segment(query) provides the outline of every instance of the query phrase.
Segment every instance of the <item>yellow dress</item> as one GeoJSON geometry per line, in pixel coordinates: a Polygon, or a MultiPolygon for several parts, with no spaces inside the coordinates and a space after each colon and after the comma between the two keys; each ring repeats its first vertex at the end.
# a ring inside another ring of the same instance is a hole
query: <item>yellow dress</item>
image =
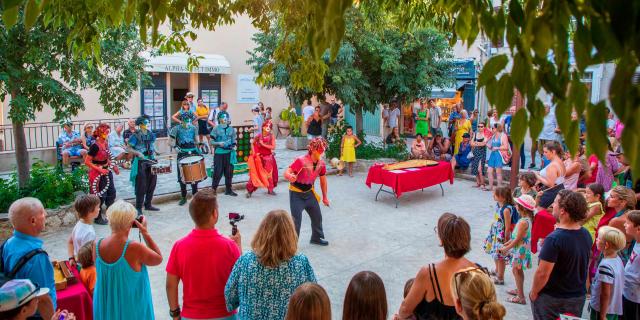
{"type": "Polygon", "coordinates": [[[597,206],[601,207],[600,208],[600,212],[595,215],[588,220],[583,224],[583,226],[590,234],[593,241],[595,241],[595,235],[596,229],[604,213],[601,202],[593,202],[588,204],[589,211],[592,207],[597,206]]]}
{"type": "Polygon", "coordinates": [[[341,160],[345,162],[356,162],[355,143],[355,138],[353,137],[345,136],[344,139],[341,160]]]}
{"type": "Polygon", "coordinates": [[[454,150],[454,155],[457,155],[459,150],[460,144],[462,142],[464,133],[470,133],[471,129],[471,122],[467,119],[462,123],[461,124],[459,119],[458,122],[458,127],[456,131],[454,150]]]}

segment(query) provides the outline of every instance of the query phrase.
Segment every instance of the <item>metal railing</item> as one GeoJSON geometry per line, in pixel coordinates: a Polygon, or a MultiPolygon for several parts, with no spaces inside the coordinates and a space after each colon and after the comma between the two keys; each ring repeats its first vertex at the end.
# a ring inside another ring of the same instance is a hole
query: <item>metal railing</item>
{"type": "MultiPolygon", "coordinates": [[[[56,147],[56,142],[63,129],[60,123],[56,122],[44,122],[40,123],[28,123],[24,125],[25,137],[28,150],[45,149],[52,149],[56,147]]],[[[15,151],[15,145],[14,134],[12,125],[0,125],[0,152],[4,151],[8,152],[15,151]]],[[[91,123],[95,126],[101,123],[106,123],[110,125],[113,131],[115,124],[123,124],[126,130],[128,118],[116,118],[112,119],[102,119],[75,121],[73,123],[73,129],[82,134],[85,123],[91,123]]],[[[156,133],[158,137],[167,137],[167,120],[163,117],[152,117],[150,125],[152,130],[156,133]]]]}

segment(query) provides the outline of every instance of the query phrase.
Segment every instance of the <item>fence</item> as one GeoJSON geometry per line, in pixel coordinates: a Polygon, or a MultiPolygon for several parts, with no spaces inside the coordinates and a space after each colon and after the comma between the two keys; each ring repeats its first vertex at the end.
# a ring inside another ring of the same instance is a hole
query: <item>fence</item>
{"type": "MultiPolygon", "coordinates": [[[[26,144],[28,150],[43,149],[50,149],[55,148],[56,142],[63,129],[59,122],[44,122],[42,123],[28,123],[24,125],[26,144]]],[[[15,151],[15,143],[13,129],[13,125],[0,125],[0,151],[10,152],[15,151]]],[[[114,119],[106,119],[86,120],[73,122],[73,129],[81,133],[83,132],[84,125],[91,122],[94,126],[94,129],[97,124],[104,123],[110,124],[112,131],[116,124],[122,124],[126,127],[128,118],[116,118],[114,119]]],[[[151,128],[158,137],[167,137],[167,124],[164,117],[157,117],[152,119],[150,124],[151,128]]]]}

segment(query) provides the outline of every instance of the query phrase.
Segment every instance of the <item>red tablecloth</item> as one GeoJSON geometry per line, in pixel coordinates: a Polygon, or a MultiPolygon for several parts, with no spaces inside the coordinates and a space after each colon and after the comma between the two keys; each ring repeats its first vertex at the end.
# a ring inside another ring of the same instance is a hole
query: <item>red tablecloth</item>
{"type": "Polygon", "coordinates": [[[545,210],[541,210],[535,215],[533,225],[531,239],[531,251],[535,254],[538,250],[537,244],[539,239],[544,238],[553,231],[556,221],[552,214],[551,214],[545,210]]]}
{"type": "Polygon", "coordinates": [[[415,191],[442,183],[448,181],[453,185],[454,178],[454,174],[449,162],[440,162],[435,166],[396,170],[384,170],[382,165],[374,165],[369,169],[366,181],[366,185],[370,188],[372,184],[381,184],[390,187],[398,198],[405,192],[415,191]]]}
{"type": "Polygon", "coordinates": [[[63,310],[65,309],[74,313],[76,319],[82,319],[89,320],[93,319],[93,314],[92,312],[93,304],[91,296],[83,285],[80,280],[79,274],[76,268],[70,268],[78,281],[76,284],[68,285],[65,289],[57,291],[57,308],[63,310]]]}

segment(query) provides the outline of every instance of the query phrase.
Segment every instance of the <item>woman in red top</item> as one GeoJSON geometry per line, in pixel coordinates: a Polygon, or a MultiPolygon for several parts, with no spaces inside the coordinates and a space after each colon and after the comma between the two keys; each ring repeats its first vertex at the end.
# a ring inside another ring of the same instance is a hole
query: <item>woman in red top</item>
{"type": "Polygon", "coordinates": [[[253,192],[260,187],[266,187],[269,195],[275,195],[273,189],[277,186],[278,176],[277,165],[273,151],[275,148],[275,137],[272,131],[272,122],[268,120],[263,123],[261,132],[254,137],[252,153],[248,161],[249,167],[249,174],[250,178],[246,186],[247,190],[246,198],[250,198],[253,192]]]}
{"type": "Polygon", "coordinates": [[[101,123],[95,130],[93,135],[96,140],[90,147],[85,160],[85,164],[89,169],[89,192],[98,196],[101,200],[100,209],[100,213],[95,220],[96,224],[106,225],[107,221],[103,216],[102,204],[105,204],[107,209],[115,201],[116,195],[116,191],[112,171],[119,175],[119,170],[117,166],[113,166],[111,160],[111,155],[107,140],[110,130],[109,124],[101,123]]]}
{"type": "Polygon", "coordinates": [[[284,176],[290,183],[289,187],[291,212],[297,233],[299,237],[302,215],[302,211],[306,210],[310,217],[311,223],[312,234],[310,243],[324,246],[328,245],[328,241],[324,240],[324,235],[322,227],[322,217],[319,204],[320,198],[315,191],[314,186],[316,178],[320,177],[320,184],[322,192],[322,201],[325,206],[329,206],[329,201],[327,195],[326,165],[321,158],[328,146],[327,142],[322,137],[318,137],[311,140],[308,147],[308,154],[297,158],[286,170],[284,176]]]}

